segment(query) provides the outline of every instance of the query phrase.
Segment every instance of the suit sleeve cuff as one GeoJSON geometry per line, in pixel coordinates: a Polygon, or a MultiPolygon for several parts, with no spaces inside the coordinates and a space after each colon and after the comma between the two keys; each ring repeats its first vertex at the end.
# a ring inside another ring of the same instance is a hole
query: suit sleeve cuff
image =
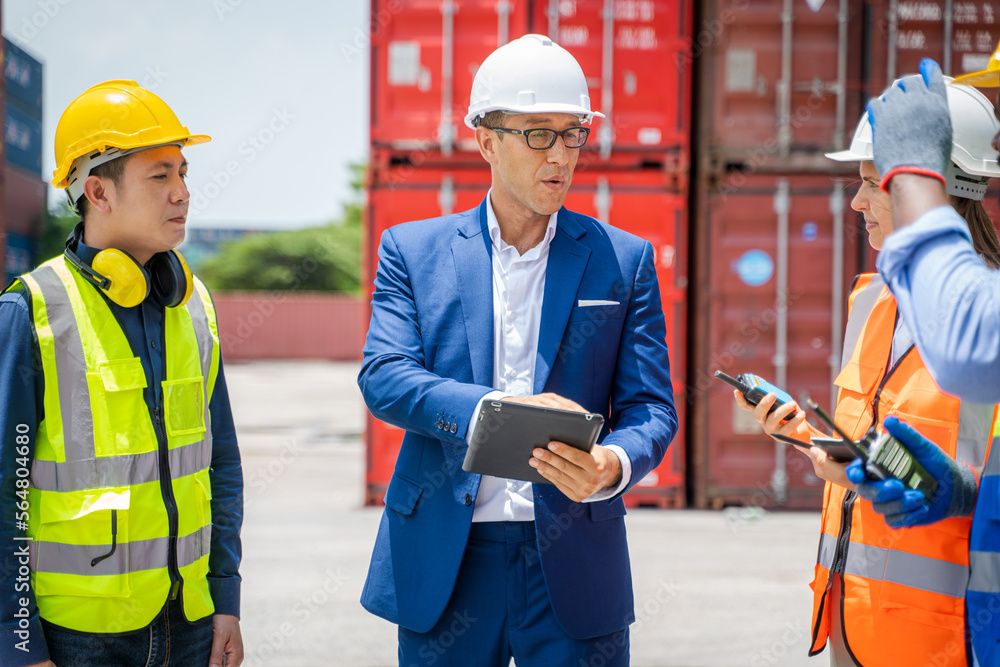
{"type": "Polygon", "coordinates": [[[582,502],[593,502],[611,499],[619,494],[628,487],[631,477],[631,462],[627,454],[621,447],[614,445],[607,445],[606,448],[610,450],[618,457],[621,466],[622,474],[620,483],[616,487],[603,490],[596,492],[582,502]]]}
{"type": "Polygon", "coordinates": [[[471,444],[472,433],[477,422],[477,416],[481,409],[484,402],[494,400],[499,400],[509,395],[499,390],[495,390],[488,393],[481,398],[477,404],[471,416],[465,437],[466,445],[471,444]]]}
{"type": "Polygon", "coordinates": [[[209,588],[215,609],[214,613],[231,615],[240,617],[240,599],[241,579],[237,576],[214,578],[210,576],[208,580],[209,588]]]}

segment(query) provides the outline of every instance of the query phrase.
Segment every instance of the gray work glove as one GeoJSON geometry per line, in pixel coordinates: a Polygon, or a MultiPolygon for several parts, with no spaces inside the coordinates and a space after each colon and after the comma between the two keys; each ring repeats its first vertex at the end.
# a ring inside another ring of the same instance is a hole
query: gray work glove
{"type": "Polygon", "coordinates": [[[880,97],[870,101],[867,108],[873,132],[874,163],[881,176],[881,188],[888,191],[888,182],[896,173],[905,172],[937,177],[943,184],[946,169],[950,161],[952,145],[952,128],[945,84],[940,68],[935,61],[925,58],[920,65],[920,75],[906,76],[891,86],[880,97]]]}

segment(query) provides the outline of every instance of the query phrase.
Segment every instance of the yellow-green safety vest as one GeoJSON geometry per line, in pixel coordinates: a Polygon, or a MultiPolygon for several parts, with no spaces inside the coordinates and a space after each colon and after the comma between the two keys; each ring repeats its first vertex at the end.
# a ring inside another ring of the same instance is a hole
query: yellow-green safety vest
{"type": "Polygon", "coordinates": [[[162,383],[163,413],[147,404],[142,393],[147,384],[143,368],[105,298],[60,256],[19,278],[31,294],[31,307],[44,375],[44,416],[38,430],[28,489],[31,582],[41,617],[59,626],[87,633],[118,633],[144,628],[152,621],[172,594],[171,569],[179,573],[184,614],[192,622],[215,612],[207,581],[211,534],[211,487],[209,473],[212,451],[209,405],[219,366],[219,340],[215,312],[207,289],[195,278],[195,295],[182,307],[164,309],[165,379],[162,383]],[[177,529],[171,532],[167,503],[176,503],[177,529]]]}

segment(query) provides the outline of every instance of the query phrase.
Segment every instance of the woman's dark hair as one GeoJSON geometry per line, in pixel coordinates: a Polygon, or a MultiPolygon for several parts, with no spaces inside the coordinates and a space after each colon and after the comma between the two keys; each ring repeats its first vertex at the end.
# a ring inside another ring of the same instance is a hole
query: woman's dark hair
{"type": "Polygon", "coordinates": [[[966,221],[969,229],[975,251],[980,255],[989,267],[995,269],[1000,268],[1000,240],[993,224],[981,201],[956,197],[949,195],[948,200],[955,209],[966,221]]]}

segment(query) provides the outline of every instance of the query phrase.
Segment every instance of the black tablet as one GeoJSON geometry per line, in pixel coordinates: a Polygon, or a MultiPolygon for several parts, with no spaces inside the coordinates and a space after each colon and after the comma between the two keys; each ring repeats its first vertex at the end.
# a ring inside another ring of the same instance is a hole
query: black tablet
{"type": "Polygon", "coordinates": [[[577,412],[499,401],[485,401],[477,417],[463,467],[466,472],[547,484],[552,484],[528,464],[535,448],[545,449],[550,441],[559,441],[588,453],[596,442],[603,424],[603,417],[598,414],[577,412]]]}

